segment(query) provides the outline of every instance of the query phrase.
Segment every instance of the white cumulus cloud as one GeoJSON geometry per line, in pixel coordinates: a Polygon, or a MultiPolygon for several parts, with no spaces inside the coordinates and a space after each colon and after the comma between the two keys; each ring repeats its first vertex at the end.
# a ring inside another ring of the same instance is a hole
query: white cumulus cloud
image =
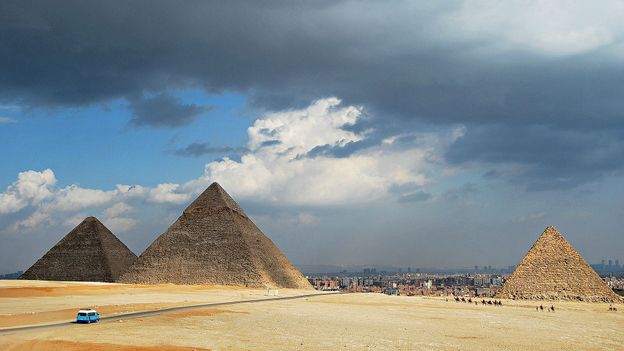
{"type": "Polygon", "coordinates": [[[138,221],[132,218],[118,217],[114,218],[103,218],[102,221],[105,226],[114,233],[123,232],[127,231],[131,229],[137,225],[138,221]]]}
{"type": "Polygon", "coordinates": [[[134,207],[122,202],[118,203],[117,203],[103,211],[103,213],[106,217],[111,218],[118,217],[118,216],[133,212],[135,210],[134,207]]]}
{"type": "Polygon", "coordinates": [[[164,184],[159,184],[154,188],[148,190],[148,195],[147,200],[152,202],[159,203],[171,203],[178,204],[183,203],[188,201],[190,196],[188,193],[181,193],[179,184],[167,183],[164,184]]]}
{"type": "MultiPolygon", "coordinates": [[[[184,185],[185,189],[201,189],[213,181],[218,181],[227,189],[231,189],[238,196],[279,203],[306,205],[331,205],[372,201],[387,195],[391,186],[405,184],[426,185],[429,181],[424,172],[433,166],[431,161],[437,158],[438,148],[449,141],[434,134],[419,135],[424,142],[408,147],[395,147],[394,139],[390,138],[379,145],[366,148],[338,158],[326,155],[304,156],[319,147],[339,148],[347,144],[365,139],[369,131],[356,133],[343,128],[357,122],[362,115],[361,108],[354,106],[342,106],[338,98],[327,98],[315,102],[305,109],[271,113],[257,120],[248,130],[248,148],[253,151],[241,157],[239,162],[227,158],[206,164],[203,176],[184,185]]],[[[447,139],[458,138],[454,131],[447,139]]]]}
{"type": "MultiPolygon", "coordinates": [[[[21,172],[16,181],[0,194],[0,214],[14,213],[24,210],[26,214],[13,225],[14,230],[33,228],[46,224],[74,224],[86,212],[92,215],[100,214],[103,220],[115,230],[128,230],[137,224],[137,220],[131,218],[137,206],[157,206],[163,204],[185,204],[204,190],[210,183],[217,181],[237,198],[270,203],[278,205],[313,206],[356,204],[371,202],[390,196],[398,196],[392,190],[402,186],[423,187],[433,181],[430,177],[433,169],[441,167],[442,153],[450,143],[463,135],[465,128],[459,127],[445,133],[430,132],[401,134],[374,143],[367,140],[374,131],[369,130],[356,132],[347,128],[362,119],[362,108],[355,106],[343,106],[338,98],[326,98],[314,102],[307,108],[268,113],[255,121],[248,129],[247,153],[238,161],[226,158],[206,164],[201,175],[183,184],[163,183],[153,187],[120,184],[110,190],[84,188],[76,183],[60,188],[52,170],[21,172]]],[[[296,220],[302,224],[312,224],[316,219],[305,213],[300,213],[296,220]]]]}
{"type": "Polygon", "coordinates": [[[77,185],[71,185],[57,191],[55,194],[55,199],[51,206],[53,208],[60,211],[72,211],[108,204],[118,195],[115,191],[105,191],[97,189],[92,189],[82,188],[77,185]]]}
{"type": "Polygon", "coordinates": [[[72,184],[64,187],[58,187],[56,178],[52,170],[47,169],[41,172],[32,170],[19,173],[16,181],[11,184],[4,192],[0,193],[0,215],[12,214],[25,210],[25,215],[10,226],[12,232],[35,229],[44,225],[59,223],[66,226],[74,226],[87,216],[83,211],[88,209],[92,214],[96,214],[102,206],[110,206],[101,212],[103,220],[111,224],[111,229],[127,230],[133,227],[137,221],[126,216],[129,212],[133,212],[135,208],[123,202],[129,200],[146,201],[152,203],[162,204],[166,203],[179,204],[188,200],[191,194],[179,192],[180,185],[170,183],[160,184],[153,188],[136,185],[117,185],[113,190],[107,190],[84,188],[76,184],[72,184]]]}
{"type": "Polygon", "coordinates": [[[47,169],[41,172],[31,171],[27,171],[19,173],[16,181],[7,188],[5,192],[0,193],[0,214],[12,213],[20,210],[31,204],[38,204],[45,199],[53,195],[52,190],[56,185],[57,181],[52,170],[47,169]]]}

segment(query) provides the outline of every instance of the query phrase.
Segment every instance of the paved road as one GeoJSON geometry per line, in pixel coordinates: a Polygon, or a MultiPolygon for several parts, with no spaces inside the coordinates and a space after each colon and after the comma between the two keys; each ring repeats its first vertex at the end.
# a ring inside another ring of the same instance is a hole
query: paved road
{"type": "MultiPolygon", "coordinates": [[[[331,293],[316,293],[285,297],[264,298],[260,299],[243,300],[226,302],[210,303],[195,305],[183,306],[138,312],[114,315],[101,317],[100,323],[104,323],[137,318],[154,316],[181,311],[203,308],[250,303],[257,303],[274,301],[298,299],[316,296],[335,295],[331,293]]],[[[4,335],[24,332],[37,331],[60,328],[80,327],[86,325],[73,322],[61,322],[51,324],[27,326],[14,328],[0,329],[0,335],[4,335]]]]}

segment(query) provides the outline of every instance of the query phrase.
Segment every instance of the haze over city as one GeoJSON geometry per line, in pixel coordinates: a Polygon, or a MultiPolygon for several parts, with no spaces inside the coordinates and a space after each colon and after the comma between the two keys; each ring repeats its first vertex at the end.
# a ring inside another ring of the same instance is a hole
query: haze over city
{"type": "Polygon", "coordinates": [[[87,216],[95,215],[137,254],[168,228],[190,201],[216,180],[237,200],[256,224],[297,265],[384,265],[437,268],[516,265],[547,225],[555,225],[589,262],[623,258],[623,206],[624,124],[621,94],[624,90],[622,2],[558,2],[502,2],[444,1],[435,3],[330,1],[281,3],[124,1],[90,2],[1,2],[0,9],[0,225],[0,274],[24,270],[87,216]]]}

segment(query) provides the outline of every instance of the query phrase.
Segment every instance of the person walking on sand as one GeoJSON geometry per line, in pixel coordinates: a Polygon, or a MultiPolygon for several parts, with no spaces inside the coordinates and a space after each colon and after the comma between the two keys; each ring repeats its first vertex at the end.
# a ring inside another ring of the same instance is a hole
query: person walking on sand
{"type": "Polygon", "coordinates": [[[550,305],[552,306],[550,307],[553,313],[555,312],[555,310],[554,305],[550,305]]]}
{"type": "Polygon", "coordinates": [[[543,305],[540,305],[539,309],[540,307],[540,311],[543,311],[544,309],[543,305]]]}

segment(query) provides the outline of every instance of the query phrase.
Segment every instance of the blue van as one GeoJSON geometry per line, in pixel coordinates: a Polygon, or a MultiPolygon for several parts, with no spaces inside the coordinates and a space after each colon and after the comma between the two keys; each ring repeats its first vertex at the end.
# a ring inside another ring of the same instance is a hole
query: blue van
{"type": "Polygon", "coordinates": [[[94,323],[99,321],[100,320],[100,316],[97,311],[96,311],[92,309],[83,309],[78,311],[76,322],[79,323],[94,323]]]}

